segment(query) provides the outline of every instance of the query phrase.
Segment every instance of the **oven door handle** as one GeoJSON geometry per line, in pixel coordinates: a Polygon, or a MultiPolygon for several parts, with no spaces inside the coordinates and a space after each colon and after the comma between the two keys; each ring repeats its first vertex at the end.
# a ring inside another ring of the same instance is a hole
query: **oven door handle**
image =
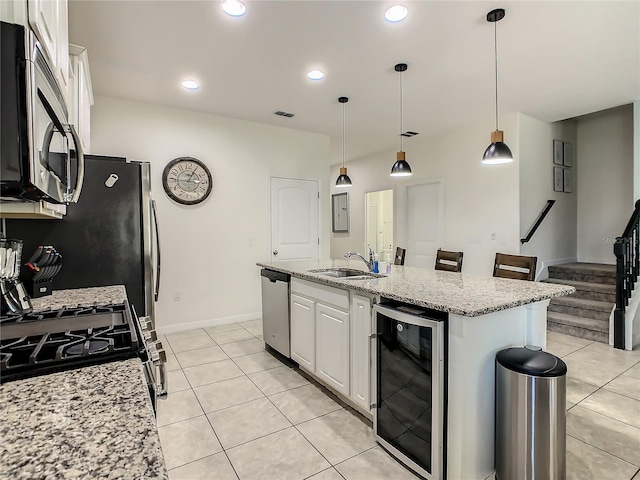
{"type": "Polygon", "coordinates": [[[71,134],[75,146],[77,165],[76,183],[72,191],[68,185],[64,200],[68,203],[77,203],[79,199],[83,184],[84,178],[84,171],[85,167],[84,154],[79,136],[73,124],[67,124],[65,127],[65,133],[71,134]]]}

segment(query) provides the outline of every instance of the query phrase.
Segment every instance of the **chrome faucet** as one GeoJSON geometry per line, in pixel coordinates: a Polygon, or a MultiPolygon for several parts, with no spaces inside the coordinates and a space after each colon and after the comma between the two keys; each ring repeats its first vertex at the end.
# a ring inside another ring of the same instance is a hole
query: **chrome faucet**
{"type": "Polygon", "coordinates": [[[373,250],[369,247],[369,261],[368,261],[360,254],[356,252],[351,251],[347,252],[344,256],[345,258],[349,258],[353,256],[355,256],[361,259],[367,265],[369,272],[373,271],[374,265],[374,254],[373,250]]]}

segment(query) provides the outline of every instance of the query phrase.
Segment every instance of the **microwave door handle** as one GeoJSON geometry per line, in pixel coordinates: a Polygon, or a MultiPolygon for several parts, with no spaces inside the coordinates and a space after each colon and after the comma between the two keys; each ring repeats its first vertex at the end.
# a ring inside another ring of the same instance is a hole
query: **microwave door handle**
{"type": "Polygon", "coordinates": [[[161,259],[161,255],[159,235],[159,229],[157,215],[156,204],[154,200],[151,200],[151,205],[154,222],[156,243],[156,280],[154,296],[155,296],[155,301],[158,301],[159,295],[160,281],[161,259]]]}
{"type": "Polygon", "coordinates": [[[75,147],[77,159],[77,170],[76,183],[72,192],[69,192],[65,199],[67,202],[77,203],[80,196],[84,178],[84,169],[85,165],[84,158],[84,154],[80,139],[73,124],[67,124],[65,127],[65,132],[70,133],[73,139],[75,147]]]}
{"type": "Polygon", "coordinates": [[[44,158],[48,166],[48,160],[50,149],[51,142],[53,137],[55,125],[53,122],[49,122],[49,123],[44,134],[44,136],[41,154],[44,158]]]}

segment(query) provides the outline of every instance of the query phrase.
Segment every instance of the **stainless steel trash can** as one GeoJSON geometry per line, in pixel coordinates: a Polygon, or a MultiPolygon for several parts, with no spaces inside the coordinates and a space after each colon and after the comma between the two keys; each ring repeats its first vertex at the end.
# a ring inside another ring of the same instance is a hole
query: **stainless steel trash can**
{"type": "Polygon", "coordinates": [[[566,364],[556,356],[542,351],[539,347],[526,346],[501,350],[496,356],[496,364],[495,459],[497,480],[566,480],[566,364]]]}

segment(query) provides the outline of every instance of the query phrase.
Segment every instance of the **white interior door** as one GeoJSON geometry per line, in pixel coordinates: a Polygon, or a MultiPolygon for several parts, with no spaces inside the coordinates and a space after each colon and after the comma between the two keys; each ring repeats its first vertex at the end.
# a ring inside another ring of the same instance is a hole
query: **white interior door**
{"type": "Polygon", "coordinates": [[[443,228],[443,191],[441,182],[435,182],[426,184],[411,186],[407,187],[407,248],[405,260],[405,265],[413,267],[434,268],[437,249],[441,247],[443,228]]]}
{"type": "Polygon", "coordinates": [[[317,260],[319,256],[319,190],[318,181],[271,177],[271,261],[294,260],[317,260]]]}

